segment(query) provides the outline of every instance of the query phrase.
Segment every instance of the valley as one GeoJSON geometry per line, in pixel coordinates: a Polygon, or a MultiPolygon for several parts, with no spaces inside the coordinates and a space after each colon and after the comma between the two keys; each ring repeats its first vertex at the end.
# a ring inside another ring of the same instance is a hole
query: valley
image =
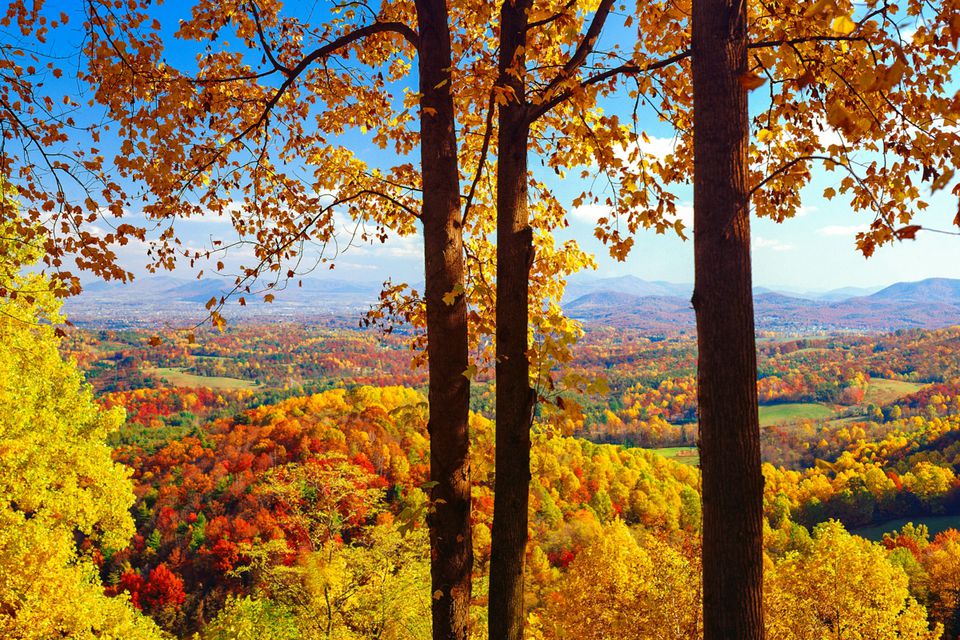
{"type": "MultiPolygon", "coordinates": [[[[297,557],[296,580],[320,580],[326,590],[362,589],[349,600],[356,613],[331,613],[331,624],[351,625],[350,614],[416,627],[423,621],[396,596],[425,578],[423,520],[428,451],[425,436],[425,371],[409,364],[412,333],[347,328],[342,317],[333,322],[233,323],[224,331],[81,327],[68,332],[61,351],[80,366],[105,407],[124,407],[127,423],[111,437],[116,459],[133,470],[137,537],[130,549],[104,560],[101,570],[115,593],[127,593],[166,628],[181,636],[218,627],[251,603],[282,603],[289,620],[305,629],[296,604],[283,599],[281,568],[297,557]],[[365,562],[399,563],[386,584],[392,608],[374,613],[365,562]],[[173,575],[182,594],[161,601],[146,598],[159,567],[173,575]],[[330,556],[320,579],[305,561],[319,550],[330,556]]],[[[775,566],[793,561],[791,553],[816,554],[821,535],[846,545],[846,531],[876,541],[890,563],[907,549],[923,572],[939,571],[927,562],[960,562],[956,525],[960,507],[960,326],[884,333],[766,333],[758,344],[758,382],[765,489],[766,553],[775,566]]],[[[545,622],[563,617],[554,604],[583,570],[597,571],[596,545],[624,522],[655,553],[679,554],[668,578],[695,597],[696,538],[699,528],[695,339],[682,333],[649,336],[642,330],[590,321],[565,370],[556,370],[556,393],[543,399],[536,419],[531,500],[531,616],[545,622]]],[[[475,570],[482,577],[488,569],[492,500],[492,382],[490,368],[480,365],[474,378],[473,427],[475,570]]],[[[949,624],[954,610],[929,603],[935,619],[949,624]]]]}

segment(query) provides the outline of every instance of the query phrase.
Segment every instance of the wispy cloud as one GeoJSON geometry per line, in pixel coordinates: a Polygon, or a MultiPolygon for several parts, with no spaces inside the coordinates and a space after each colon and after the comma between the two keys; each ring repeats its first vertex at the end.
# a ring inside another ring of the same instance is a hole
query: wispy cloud
{"type": "Polygon", "coordinates": [[[752,247],[759,249],[769,249],[775,251],[790,251],[794,249],[793,245],[785,243],[775,239],[766,238],[759,236],[753,236],[752,241],[752,247]]]}

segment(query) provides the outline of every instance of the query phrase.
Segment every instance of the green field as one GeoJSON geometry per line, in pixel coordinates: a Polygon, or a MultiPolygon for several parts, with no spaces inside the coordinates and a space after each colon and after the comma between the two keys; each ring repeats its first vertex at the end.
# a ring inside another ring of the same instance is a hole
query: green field
{"type": "Polygon", "coordinates": [[[216,377],[202,376],[186,372],[182,366],[172,368],[147,368],[143,371],[148,374],[157,376],[171,385],[179,387],[207,387],[213,389],[250,389],[258,387],[257,383],[252,381],[226,377],[216,377]]]}
{"type": "Polygon", "coordinates": [[[901,397],[915,392],[926,385],[922,383],[914,383],[878,378],[873,378],[870,382],[865,395],[864,403],[867,404],[871,403],[882,406],[893,402],[901,397]]]}
{"type": "Polygon", "coordinates": [[[931,538],[943,531],[949,529],[960,529],[960,516],[932,516],[892,520],[873,526],[854,530],[850,532],[873,541],[882,541],[883,534],[900,529],[909,522],[916,524],[924,524],[928,527],[931,538]]]}
{"type": "Polygon", "coordinates": [[[784,403],[786,404],[764,405],[759,407],[760,426],[767,426],[797,422],[804,419],[817,420],[829,418],[835,414],[834,410],[828,406],[817,403],[784,403]]]}
{"type": "Polygon", "coordinates": [[[696,447],[669,447],[665,448],[649,449],[653,452],[682,464],[693,465],[699,465],[699,459],[698,451],[696,447]]]}

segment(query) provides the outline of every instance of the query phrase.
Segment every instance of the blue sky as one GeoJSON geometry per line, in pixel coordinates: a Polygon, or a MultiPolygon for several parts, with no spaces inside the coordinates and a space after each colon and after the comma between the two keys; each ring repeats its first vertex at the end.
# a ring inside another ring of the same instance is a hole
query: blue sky
{"type": "MultiPolygon", "coordinates": [[[[856,250],[854,235],[870,221],[865,214],[854,214],[838,197],[831,203],[819,197],[823,187],[806,189],[801,215],[781,223],[753,218],[754,283],[758,286],[797,291],[821,291],[848,286],[869,287],[933,277],[960,278],[960,237],[922,232],[915,239],[882,247],[868,260],[856,250]]],[[[569,228],[561,237],[574,237],[597,258],[598,268],[590,277],[633,275],[642,279],[693,282],[693,240],[684,241],[672,234],[638,233],[633,251],[625,262],[613,261],[602,244],[592,236],[594,211],[585,208],[571,211],[569,228]]],[[[340,255],[333,270],[320,268],[311,276],[363,281],[382,281],[388,278],[416,282],[422,280],[422,243],[419,236],[391,237],[385,245],[353,245],[340,255]]],[[[197,220],[181,225],[183,239],[196,246],[206,245],[211,237],[229,237],[230,227],[224,222],[197,220]]],[[[957,201],[942,192],[932,199],[933,205],[917,221],[932,228],[950,230],[957,201]]],[[[143,258],[140,247],[131,247],[121,252],[122,260],[137,272],[142,273],[143,258]]],[[[693,215],[689,205],[693,194],[682,194],[681,212],[685,218],[693,215]]],[[[190,272],[183,270],[177,275],[190,276],[190,272]]],[[[342,220],[345,235],[347,222],[342,220]]]]}
{"type": "MultiPolygon", "coordinates": [[[[880,248],[872,258],[866,260],[855,250],[854,233],[869,223],[869,214],[854,214],[839,196],[829,203],[820,196],[824,188],[843,176],[816,168],[812,186],[805,191],[800,215],[779,225],[767,220],[755,220],[753,230],[754,283],[759,286],[801,291],[817,291],[849,286],[869,287],[936,276],[960,278],[960,262],[957,258],[960,237],[921,232],[916,239],[880,248]]],[[[599,213],[589,207],[569,212],[571,225],[561,237],[574,237],[598,258],[596,277],[633,275],[644,279],[693,282],[692,241],[683,241],[673,235],[658,236],[650,232],[639,232],[631,256],[623,263],[612,260],[603,246],[594,239],[592,222],[599,213]]],[[[389,277],[414,283],[422,280],[422,244],[419,237],[392,238],[383,246],[355,246],[342,253],[333,272],[320,268],[314,276],[379,282],[389,277]]],[[[931,199],[931,207],[918,218],[918,224],[949,231],[957,211],[957,200],[945,190],[931,199]]],[[[194,247],[208,246],[212,238],[229,238],[229,224],[199,219],[180,225],[183,241],[194,247]]],[[[391,161],[357,131],[344,140],[374,165],[391,161]]],[[[142,245],[131,245],[119,251],[122,263],[141,275],[145,262],[142,245]]],[[[557,192],[569,202],[584,186],[577,180],[561,183],[551,174],[542,178],[553,181],[557,192]]],[[[173,29],[180,11],[186,11],[189,3],[164,4],[159,17],[173,29]]],[[[677,189],[683,217],[692,218],[690,188],[677,189]]],[[[670,131],[655,123],[646,130],[656,141],[669,145],[670,131]]],[[[192,53],[170,40],[169,59],[187,60],[192,53]]],[[[51,2],[48,9],[76,12],[76,3],[61,0],[51,2]]],[[[609,38],[620,38],[616,28],[609,38]]],[[[190,276],[190,272],[183,270],[176,275],[190,276]]],[[[66,43],[62,40],[53,44],[62,48],[66,43]]],[[[540,165],[532,158],[531,167],[540,165]]],[[[234,254],[231,261],[242,257],[234,254]]]]}

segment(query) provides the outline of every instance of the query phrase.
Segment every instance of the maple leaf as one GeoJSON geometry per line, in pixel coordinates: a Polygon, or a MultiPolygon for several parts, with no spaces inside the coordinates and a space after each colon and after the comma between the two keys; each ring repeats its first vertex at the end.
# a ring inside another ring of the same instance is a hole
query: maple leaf
{"type": "Polygon", "coordinates": [[[857,27],[856,23],[848,16],[844,15],[835,17],[831,23],[831,29],[834,31],[843,35],[848,35],[854,31],[857,27]]]}

